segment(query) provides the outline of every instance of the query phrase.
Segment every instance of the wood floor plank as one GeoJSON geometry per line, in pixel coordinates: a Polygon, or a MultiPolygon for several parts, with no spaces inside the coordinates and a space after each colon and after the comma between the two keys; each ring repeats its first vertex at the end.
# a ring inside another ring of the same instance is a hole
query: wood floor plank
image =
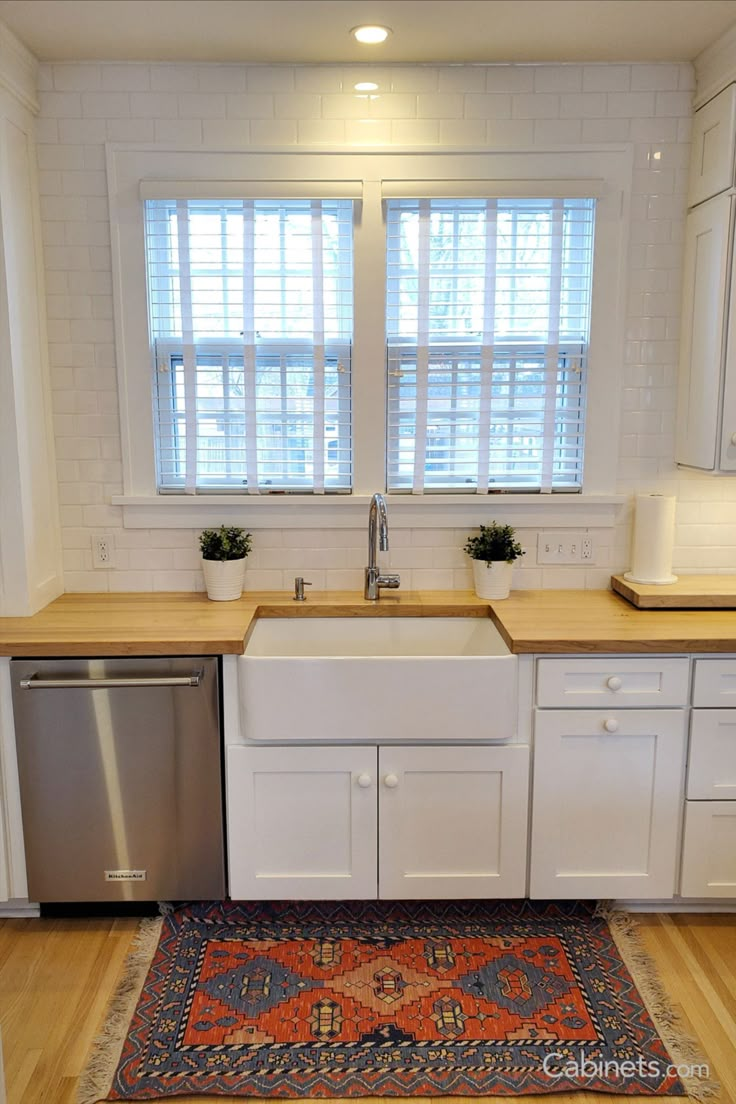
{"type": "MultiPolygon", "coordinates": [[[[0,921],[0,1024],[3,1040],[8,1104],[74,1104],[78,1079],[92,1041],[97,1033],[137,927],[134,918],[54,920],[23,919],[0,921]]],[[[662,982],[688,1031],[699,1040],[701,1050],[724,1087],[718,1104],[736,1104],[736,915],[682,915],[650,914],[637,917],[643,944],[655,960],[662,982]]],[[[598,1094],[579,1093],[526,1096],[526,1104],[601,1104],[598,1094]]],[[[176,1097],[178,1104],[202,1104],[204,1097],[176,1097]]],[[[651,1104],[651,1097],[628,1097],[629,1104],[651,1104]]],[[[477,1098],[456,1097],[455,1104],[478,1104],[477,1098]]],[[[363,1104],[386,1104],[381,1098],[363,1098],[363,1104]]],[[[219,1097],[220,1104],[238,1104],[238,1098],[219,1097]]],[[[252,1099],[250,1104],[270,1104],[252,1099]]]]}

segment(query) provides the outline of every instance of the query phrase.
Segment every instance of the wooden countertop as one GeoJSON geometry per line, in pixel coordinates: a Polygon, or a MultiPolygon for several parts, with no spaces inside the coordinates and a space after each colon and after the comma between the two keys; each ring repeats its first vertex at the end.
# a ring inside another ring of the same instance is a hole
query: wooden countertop
{"type": "Polygon", "coordinates": [[[368,603],[356,592],[312,592],[304,603],[296,603],[288,592],[248,592],[236,601],[212,602],[202,593],[65,594],[31,617],[0,618],[0,655],[51,656],[76,655],[241,654],[250,625],[256,616],[286,617],[295,616],[390,616],[398,611],[404,616],[457,615],[485,616],[489,605],[468,592],[442,592],[422,595],[410,592],[382,596],[378,603],[368,603]]]}
{"type": "Polygon", "coordinates": [[[736,652],[736,610],[639,610],[610,591],[550,590],[513,592],[507,600],[488,604],[467,591],[385,593],[377,603],[366,603],[358,592],[312,592],[305,603],[295,603],[287,592],[250,592],[236,602],[211,602],[202,593],[66,594],[30,618],[0,618],[0,655],[47,656],[82,655],[241,654],[246,636],[255,617],[393,616],[484,616],[489,613],[513,653],[736,652]]]}

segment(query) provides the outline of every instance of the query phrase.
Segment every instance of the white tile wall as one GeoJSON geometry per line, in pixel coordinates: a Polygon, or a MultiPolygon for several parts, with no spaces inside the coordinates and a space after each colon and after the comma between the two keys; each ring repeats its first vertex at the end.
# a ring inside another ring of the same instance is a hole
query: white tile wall
{"type": "MultiPolygon", "coordinates": [[[[37,132],[48,293],[50,351],[67,590],[200,589],[195,530],[124,530],[119,509],[110,505],[110,496],[122,490],[113,335],[109,235],[104,158],[104,142],[162,142],[188,146],[341,145],[377,144],[523,147],[565,143],[633,142],[635,151],[619,479],[621,492],[656,489],[679,495],[675,565],[685,570],[736,571],[736,482],[677,472],[672,462],[681,263],[693,80],[691,65],[397,66],[369,72],[381,87],[379,100],[356,99],[351,86],[369,73],[361,67],[318,67],[94,63],[48,65],[41,70],[41,112],[37,132]],[[114,538],[116,568],[108,571],[92,570],[91,535],[102,530],[114,538]]],[[[295,573],[310,578],[317,588],[359,589],[365,560],[365,531],[258,530],[246,578],[249,589],[290,589],[295,573]]],[[[389,564],[400,572],[405,587],[470,588],[472,575],[461,549],[467,532],[441,525],[434,529],[394,530],[389,564]]],[[[520,533],[527,552],[515,575],[519,587],[605,587],[610,572],[627,567],[631,508],[626,507],[615,529],[596,529],[596,564],[588,569],[537,566],[535,528],[520,533]]]]}

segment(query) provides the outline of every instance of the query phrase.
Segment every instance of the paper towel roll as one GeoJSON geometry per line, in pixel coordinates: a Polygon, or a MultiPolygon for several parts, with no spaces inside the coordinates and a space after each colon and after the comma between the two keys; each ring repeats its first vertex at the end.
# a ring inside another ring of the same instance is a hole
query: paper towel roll
{"type": "Polygon", "coordinates": [[[655,494],[641,494],[636,496],[631,568],[624,576],[629,581],[645,584],[661,585],[676,582],[678,577],[672,574],[672,556],[676,500],[674,496],[666,496],[655,494]]]}

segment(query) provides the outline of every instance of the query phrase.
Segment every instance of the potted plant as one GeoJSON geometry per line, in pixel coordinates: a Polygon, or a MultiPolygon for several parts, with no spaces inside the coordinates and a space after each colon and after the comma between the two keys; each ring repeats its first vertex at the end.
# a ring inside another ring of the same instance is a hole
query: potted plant
{"type": "Polygon", "coordinates": [[[463,549],[473,560],[474,583],[477,596],[484,599],[500,599],[508,597],[514,561],[524,555],[524,551],[515,536],[515,530],[509,525],[501,525],[493,521],[488,526],[480,525],[480,534],[468,537],[463,549]]]}
{"type": "Polygon", "coordinates": [[[226,601],[240,598],[243,587],[246,558],[251,549],[252,538],[250,533],[239,527],[227,527],[223,525],[218,529],[207,529],[200,534],[199,541],[203,559],[203,570],[208,597],[215,601],[226,601]]]}

